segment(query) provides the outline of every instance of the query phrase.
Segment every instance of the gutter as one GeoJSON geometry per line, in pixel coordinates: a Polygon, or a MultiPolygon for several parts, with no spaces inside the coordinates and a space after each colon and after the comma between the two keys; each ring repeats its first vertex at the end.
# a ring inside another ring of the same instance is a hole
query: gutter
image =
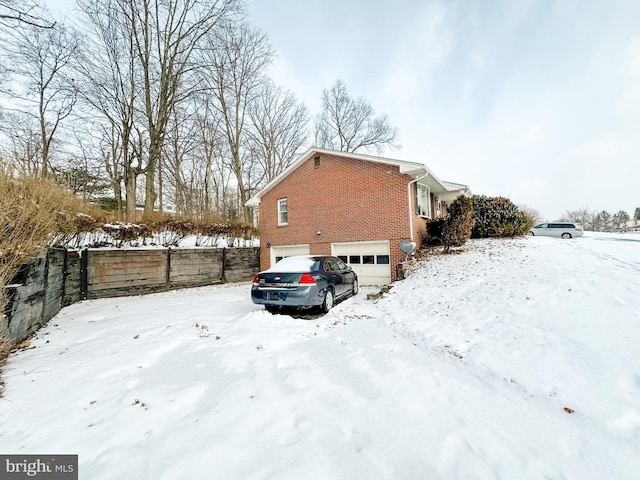
{"type": "Polygon", "coordinates": [[[414,179],[407,184],[408,200],[409,225],[410,229],[410,239],[413,243],[414,239],[413,224],[413,217],[411,197],[411,185],[429,176],[428,170],[427,173],[421,176],[414,179]]]}

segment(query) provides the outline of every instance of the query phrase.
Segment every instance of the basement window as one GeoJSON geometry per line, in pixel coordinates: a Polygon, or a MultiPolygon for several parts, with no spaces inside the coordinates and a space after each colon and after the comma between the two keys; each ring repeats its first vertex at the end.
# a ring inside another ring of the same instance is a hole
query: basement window
{"type": "Polygon", "coordinates": [[[288,212],[287,199],[285,198],[283,199],[279,199],[278,202],[278,225],[284,226],[283,225],[288,225],[288,212]]]}

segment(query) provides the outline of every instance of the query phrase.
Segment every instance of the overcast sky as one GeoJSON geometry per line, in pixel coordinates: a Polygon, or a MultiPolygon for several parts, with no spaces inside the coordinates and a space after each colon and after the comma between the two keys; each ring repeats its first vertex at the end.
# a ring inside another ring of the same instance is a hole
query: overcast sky
{"type": "MultiPolygon", "coordinates": [[[[354,97],[363,96],[379,114],[387,113],[391,123],[399,128],[401,149],[386,152],[389,157],[424,163],[442,179],[470,185],[474,193],[505,197],[538,210],[547,220],[557,219],[564,211],[586,207],[593,210],[626,211],[631,215],[640,204],[640,0],[464,0],[458,1],[396,0],[247,0],[251,23],[265,30],[277,54],[270,73],[276,82],[292,90],[317,114],[322,91],[341,79],[354,97]]],[[[50,0],[52,8],[72,1],[50,0]]]]}

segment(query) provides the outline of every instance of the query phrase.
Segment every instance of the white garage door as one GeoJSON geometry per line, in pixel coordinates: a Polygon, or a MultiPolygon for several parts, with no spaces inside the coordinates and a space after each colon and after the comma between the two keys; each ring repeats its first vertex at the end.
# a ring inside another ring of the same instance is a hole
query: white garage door
{"type": "Polygon", "coordinates": [[[389,241],[376,241],[374,242],[362,242],[336,243],[332,244],[332,254],[340,258],[353,268],[357,275],[360,285],[385,285],[391,283],[390,255],[389,241]]]}
{"type": "Polygon", "coordinates": [[[308,243],[305,245],[299,245],[277,246],[272,246],[270,249],[270,266],[274,265],[275,263],[283,258],[298,255],[308,255],[310,251],[308,243]]]}

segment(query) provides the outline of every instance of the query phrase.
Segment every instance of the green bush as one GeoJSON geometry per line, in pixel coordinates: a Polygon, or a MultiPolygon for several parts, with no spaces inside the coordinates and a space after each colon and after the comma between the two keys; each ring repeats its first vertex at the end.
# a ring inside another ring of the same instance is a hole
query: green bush
{"type": "Polygon", "coordinates": [[[439,219],[431,220],[427,220],[425,233],[422,239],[422,246],[433,246],[442,245],[442,232],[446,221],[444,217],[439,219]]]}
{"type": "Polygon", "coordinates": [[[114,212],[118,210],[118,200],[114,197],[103,196],[96,198],[95,202],[102,210],[114,212]]]}
{"type": "Polygon", "coordinates": [[[472,202],[470,198],[461,195],[452,202],[448,209],[448,213],[442,231],[442,241],[445,253],[449,252],[450,248],[461,246],[471,237],[471,232],[474,225],[473,215],[474,211],[472,202]]]}
{"type": "Polygon", "coordinates": [[[491,197],[475,195],[471,199],[473,206],[475,223],[471,234],[472,238],[505,237],[512,237],[524,235],[529,230],[532,220],[525,215],[515,204],[508,199],[503,197],[491,197]]]}

